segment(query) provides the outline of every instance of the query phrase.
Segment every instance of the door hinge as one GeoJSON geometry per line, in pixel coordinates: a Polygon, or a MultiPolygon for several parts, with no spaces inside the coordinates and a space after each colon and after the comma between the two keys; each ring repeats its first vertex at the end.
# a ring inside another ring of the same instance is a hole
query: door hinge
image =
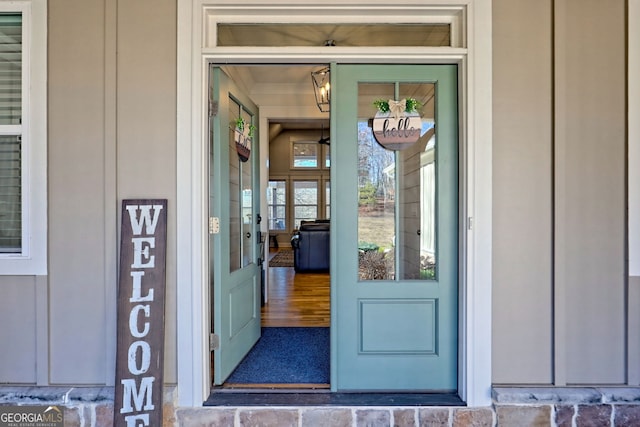
{"type": "Polygon", "coordinates": [[[210,351],[218,350],[220,345],[219,338],[218,334],[212,333],[210,335],[210,351]]]}
{"type": "Polygon", "coordinates": [[[209,109],[208,114],[209,112],[209,117],[214,117],[217,115],[218,111],[218,102],[213,100],[214,99],[210,99],[209,102],[209,109]]]}
{"type": "Polygon", "coordinates": [[[220,230],[219,218],[217,217],[209,217],[209,234],[218,234],[220,230]]]}

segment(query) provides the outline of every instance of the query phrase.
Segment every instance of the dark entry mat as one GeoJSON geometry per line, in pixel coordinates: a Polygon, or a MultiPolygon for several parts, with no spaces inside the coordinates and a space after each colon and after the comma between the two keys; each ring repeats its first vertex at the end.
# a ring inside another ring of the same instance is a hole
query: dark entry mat
{"type": "Polygon", "coordinates": [[[298,391],[254,392],[214,390],[203,406],[466,406],[457,394],[441,393],[337,393],[318,391],[312,392],[298,391]]]}
{"type": "Polygon", "coordinates": [[[296,384],[305,383],[320,384],[329,382],[330,359],[329,346],[330,342],[329,327],[263,327],[261,337],[253,348],[225,382],[235,384],[252,384],[287,383],[296,384]]]}

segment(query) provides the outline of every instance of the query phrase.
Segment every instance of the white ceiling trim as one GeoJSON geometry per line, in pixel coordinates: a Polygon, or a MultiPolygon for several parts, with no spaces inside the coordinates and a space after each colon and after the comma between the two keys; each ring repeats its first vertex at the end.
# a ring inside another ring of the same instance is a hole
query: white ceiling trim
{"type": "Polygon", "coordinates": [[[458,63],[467,53],[467,49],[463,48],[437,47],[341,47],[335,46],[333,47],[317,47],[311,53],[309,47],[241,47],[216,47],[203,49],[203,56],[212,62],[227,63],[246,63],[249,57],[252,62],[277,63],[291,63],[295,61],[301,63],[355,62],[364,63],[374,60],[389,61],[393,63],[433,63],[434,61],[444,63],[458,63]]]}

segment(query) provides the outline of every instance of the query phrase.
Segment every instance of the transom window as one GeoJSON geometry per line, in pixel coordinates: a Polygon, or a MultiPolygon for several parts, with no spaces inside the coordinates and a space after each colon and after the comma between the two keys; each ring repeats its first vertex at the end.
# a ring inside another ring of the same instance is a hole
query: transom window
{"type": "Polygon", "coordinates": [[[406,46],[429,47],[451,46],[451,25],[447,23],[405,23],[385,24],[381,23],[325,24],[290,24],[282,23],[274,24],[252,23],[222,23],[217,25],[217,46],[224,46],[335,46],[361,47],[368,46],[406,46]]]}
{"type": "Polygon", "coordinates": [[[292,162],[291,167],[295,169],[313,169],[319,167],[319,161],[320,147],[316,142],[308,141],[294,141],[291,145],[291,153],[290,157],[292,162]]]}

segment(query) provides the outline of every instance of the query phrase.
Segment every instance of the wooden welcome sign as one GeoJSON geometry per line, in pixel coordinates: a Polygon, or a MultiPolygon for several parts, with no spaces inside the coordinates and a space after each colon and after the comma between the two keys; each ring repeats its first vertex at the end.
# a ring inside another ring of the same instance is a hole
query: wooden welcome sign
{"type": "Polygon", "coordinates": [[[391,150],[402,150],[408,148],[416,143],[419,139],[421,134],[422,122],[420,115],[415,111],[417,106],[417,101],[410,99],[404,99],[400,101],[389,100],[387,101],[379,100],[374,103],[379,110],[373,120],[373,134],[375,139],[385,148],[391,150]]]}
{"type": "Polygon", "coordinates": [[[115,395],[114,408],[114,425],[119,427],[162,426],[164,353],[164,320],[165,306],[167,199],[155,200],[123,200],[122,205],[120,268],[118,290],[117,341],[115,395]]]}

